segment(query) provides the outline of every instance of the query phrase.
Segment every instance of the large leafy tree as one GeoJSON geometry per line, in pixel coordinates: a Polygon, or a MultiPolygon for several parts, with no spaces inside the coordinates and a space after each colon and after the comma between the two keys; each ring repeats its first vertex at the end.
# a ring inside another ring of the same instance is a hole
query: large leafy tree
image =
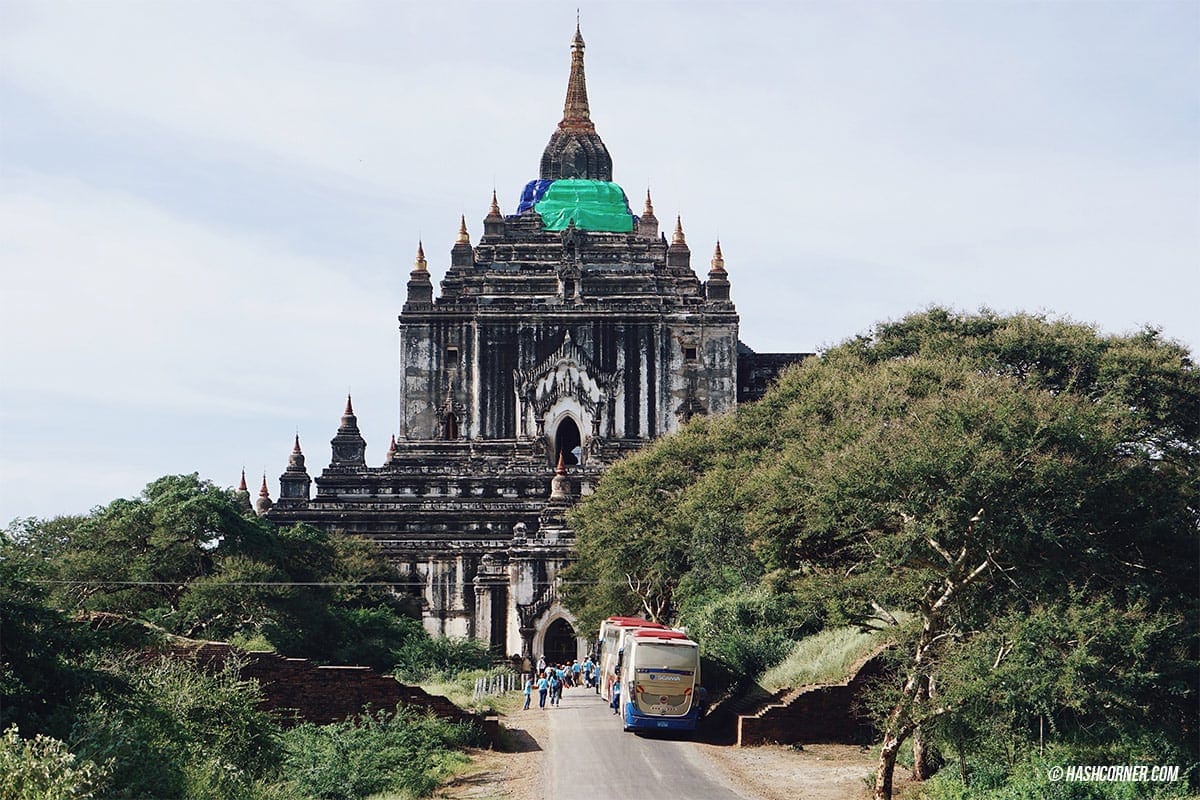
{"type": "Polygon", "coordinates": [[[22,578],[21,592],[39,594],[37,602],[73,614],[103,611],[149,622],[175,634],[206,639],[263,638],[287,654],[327,661],[350,657],[381,670],[394,667],[408,638],[428,639],[419,625],[411,625],[414,609],[390,590],[397,576],[379,550],[365,540],[301,525],[281,528],[241,508],[233,494],[193,475],[167,476],[151,482],[137,498],[117,500],[83,517],[16,521],[0,539],[0,554],[12,564],[11,571],[22,578]]]}
{"type": "MultiPolygon", "coordinates": [[[[1102,336],[1090,327],[1029,316],[959,315],[937,309],[877,328],[788,373],[762,402],[664,441],[609,474],[573,518],[580,536],[581,561],[601,586],[650,577],[674,587],[673,599],[717,585],[739,565],[745,577],[823,597],[825,618],[836,621],[913,620],[895,631],[903,652],[894,685],[881,688],[883,743],[874,794],[889,798],[900,744],[913,737],[917,777],[925,777],[928,735],[951,732],[975,708],[980,691],[1046,634],[1043,627],[1010,623],[1048,613],[1064,614],[1082,631],[1096,615],[1065,613],[1087,598],[1104,598],[1113,619],[1135,637],[1154,618],[1172,634],[1146,651],[1167,662],[1194,647],[1194,590],[1197,583],[1197,489],[1200,484],[1200,379],[1186,350],[1149,330],[1130,336],[1102,336]],[[665,533],[690,545],[684,554],[659,552],[657,539],[665,533]],[[994,648],[984,671],[962,671],[963,662],[979,664],[984,645],[994,648]],[[694,556],[708,543],[712,556],[699,566],[694,556]]],[[[1185,731],[1195,683],[1144,681],[1139,694],[1162,711],[1145,725],[1185,731]]],[[[1062,737],[1079,728],[1078,706],[1102,715],[1105,706],[1075,700],[1041,709],[1062,737]]]]}

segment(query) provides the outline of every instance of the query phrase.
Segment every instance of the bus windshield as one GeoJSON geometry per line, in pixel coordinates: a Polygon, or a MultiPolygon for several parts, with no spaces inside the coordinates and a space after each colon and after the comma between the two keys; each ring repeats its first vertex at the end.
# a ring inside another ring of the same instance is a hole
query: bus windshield
{"type": "Polygon", "coordinates": [[[652,643],[639,644],[637,659],[637,664],[639,671],[649,669],[676,669],[694,672],[697,664],[697,651],[695,645],[676,645],[652,643]]]}

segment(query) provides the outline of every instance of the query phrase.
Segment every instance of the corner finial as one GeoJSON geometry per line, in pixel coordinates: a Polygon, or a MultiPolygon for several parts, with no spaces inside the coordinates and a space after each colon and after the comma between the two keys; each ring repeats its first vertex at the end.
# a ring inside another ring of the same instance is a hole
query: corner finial
{"type": "Polygon", "coordinates": [[[264,472],[260,489],[259,496],[261,498],[269,498],[269,493],[266,476],[265,472],[264,472]]]}
{"type": "Polygon", "coordinates": [[[677,215],[677,222],[672,241],[672,245],[686,245],[686,242],[681,222],[681,217],[677,215]]]}
{"type": "Polygon", "coordinates": [[[352,407],[352,401],[351,396],[348,392],[346,405],[343,416],[354,416],[354,411],[352,407]]]}
{"type": "Polygon", "coordinates": [[[712,271],[724,273],[725,271],[725,266],[720,244],[719,240],[717,240],[713,257],[711,263],[712,271]]]}
{"type": "Polygon", "coordinates": [[[428,272],[428,267],[423,249],[423,243],[419,239],[417,252],[414,264],[414,272],[428,272]]]}
{"type": "Polygon", "coordinates": [[[556,475],[562,476],[566,474],[566,467],[565,463],[564,452],[560,450],[558,459],[555,471],[556,475]]]}
{"type": "Polygon", "coordinates": [[[647,187],[645,205],[643,215],[646,216],[654,216],[654,211],[651,196],[650,189],[647,187]]]}
{"type": "Polygon", "coordinates": [[[497,195],[495,189],[493,189],[491,204],[488,216],[491,217],[497,217],[502,216],[498,203],[497,195]]]}
{"type": "Polygon", "coordinates": [[[294,443],[293,454],[299,454],[302,452],[299,440],[298,433],[296,433],[294,443]]]}
{"type": "Polygon", "coordinates": [[[460,216],[460,226],[456,241],[457,244],[470,244],[470,238],[465,219],[465,214],[460,216]]]}
{"type": "Polygon", "coordinates": [[[245,471],[244,466],[241,471],[241,476],[240,483],[238,487],[238,492],[248,492],[248,487],[246,481],[245,471]]]}

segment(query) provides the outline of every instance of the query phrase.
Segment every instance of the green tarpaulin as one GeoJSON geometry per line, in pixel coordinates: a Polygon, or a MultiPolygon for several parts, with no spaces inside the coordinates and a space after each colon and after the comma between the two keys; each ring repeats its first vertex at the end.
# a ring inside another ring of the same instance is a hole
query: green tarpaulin
{"type": "Polygon", "coordinates": [[[604,181],[566,179],[554,181],[534,208],[542,218],[544,230],[559,231],[566,229],[572,219],[576,228],[587,230],[614,232],[629,232],[633,230],[633,217],[623,190],[617,184],[604,181]]]}

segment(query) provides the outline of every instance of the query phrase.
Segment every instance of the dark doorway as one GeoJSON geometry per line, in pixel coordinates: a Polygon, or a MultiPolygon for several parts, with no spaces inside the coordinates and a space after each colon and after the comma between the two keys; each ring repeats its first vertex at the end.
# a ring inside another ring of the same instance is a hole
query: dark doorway
{"type": "Polygon", "coordinates": [[[563,664],[575,660],[577,653],[576,635],[572,627],[565,619],[559,618],[550,625],[545,633],[543,649],[545,658],[548,664],[563,664]]]}
{"type": "Polygon", "coordinates": [[[555,466],[558,462],[560,453],[566,466],[579,464],[579,457],[582,440],[578,426],[571,417],[566,417],[558,426],[555,435],[555,451],[553,461],[555,466]]]}
{"type": "Polygon", "coordinates": [[[459,436],[458,416],[452,412],[447,414],[444,419],[444,435],[446,440],[457,440],[459,436]]]}

